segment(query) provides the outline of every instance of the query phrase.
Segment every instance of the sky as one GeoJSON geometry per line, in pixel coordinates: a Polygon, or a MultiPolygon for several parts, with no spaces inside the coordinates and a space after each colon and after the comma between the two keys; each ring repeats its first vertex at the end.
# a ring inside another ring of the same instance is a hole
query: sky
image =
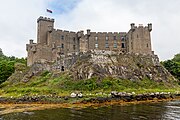
{"type": "Polygon", "coordinates": [[[160,60],[165,60],[173,58],[174,54],[180,53],[180,10],[179,8],[180,4],[180,0],[118,0],[0,0],[0,48],[2,48],[4,54],[8,56],[25,57],[27,56],[26,45],[29,41],[29,39],[33,39],[36,43],[37,33],[37,18],[40,16],[44,16],[56,19],[55,20],[55,28],[72,31],[76,31],[89,29],[96,32],[127,32],[130,28],[130,23],[134,23],[138,26],[140,24],[147,25],[148,23],[152,23],[153,27],[151,34],[152,44],[152,48],[155,53],[159,56],[160,60]],[[47,8],[54,12],[51,14],[46,12],[47,8]]]}

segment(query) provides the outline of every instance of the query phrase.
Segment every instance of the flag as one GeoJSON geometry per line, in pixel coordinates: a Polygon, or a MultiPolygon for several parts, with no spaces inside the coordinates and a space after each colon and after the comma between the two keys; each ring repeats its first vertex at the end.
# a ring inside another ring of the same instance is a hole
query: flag
{"type": "Polygon", "coordinates": [[[48,9],[46,9],[47,12],[52,13],[52,10],[48,9]]]}

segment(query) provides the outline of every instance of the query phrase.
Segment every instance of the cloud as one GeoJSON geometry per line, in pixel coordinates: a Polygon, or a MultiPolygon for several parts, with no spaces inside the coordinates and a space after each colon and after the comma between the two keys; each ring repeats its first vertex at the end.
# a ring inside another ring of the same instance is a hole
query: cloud
{"type": "Polygon", "coordinates": [[[26,47],[25,49],[26,44],[30,38],[36,38],[36,20],[39,15],[43,15],[45,13],[46,7],[48,1],[40,0],[33,0],[29,1],[21,0],[2,0],[0,6],[0,16],[1,14],[0,24],[1,28],[0,29],[0,48],[2,48],[4,54],[11,56],[11,55],[15,56],[24,57],[26,56],[26,47]]]}
{"type": "Polygon", "coordinates": [[[177,31],[180,31],[180,15],[179,17],[180,11],[179,7],[180,3],[180,0],[173,0],[173,2],[168,0],[153,0],[149,1],[145,0],[98,0],[95,1],[91,0],[27,0],[29,1],[21,0],[5,0],[1,1],[0,8],[1,17],[0,22],[0,47],[6,55],[12,55],[20,57],[26,56],[25,45],[31,38],[36,40],[36,20],[40,15],[47,16],[55,18],[55,27],[61,29],[71,30],[76,31],[89,29],[89,28],[93,31],[112,32],[116,32],[122,31],[127,32],[130,28],[130,23],[142,24],[147,25],[147,23],[153,23],[152,39],[153,49],[159,56],[161,60],[169,59],[176,53],[180,52],[180,36],[177,31]],[[53,10],[53,14],[49,14],[45,13],[46,8],[53,10]]]}

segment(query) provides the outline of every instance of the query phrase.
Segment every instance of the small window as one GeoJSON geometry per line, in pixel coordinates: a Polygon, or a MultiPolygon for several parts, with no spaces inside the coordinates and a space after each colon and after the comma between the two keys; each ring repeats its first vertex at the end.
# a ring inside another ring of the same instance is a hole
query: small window
{"type": "Polygon", "coordinates": [[[109,44],[107,42],[105,45],[105,48],[109,48],[109,44]]]}
{"type": "Polygon", "coordinates": [[[98,37],[96,35],[95,38],[96,42],[98,39],[98,37]]]}
{"type": "Polygon", "coordinates": [[[64,40],[64,35],[62,35],[61,38],[61,40],[64,40]]]}
{"type": "Polygon", "coordinates": [[[109,37],[107,35],[105,39],[106,39],[107,42],[109,39],[109,37]]]}
{"type": "Polygon", "coordinates": [[[121,44],[122,48],[125,48],[125,43],[123,43],[121,44]]]}
{"type": "Polygon", "coordinates": [[[74,45],[73,45],[73,49],[74,51],[76,46],[74,45]]]}
{"type": "Polygon", "coordinates": [[[114,36],[114,40],[116,40],[116,36],[114,36]]]}
{"type": "Polygon", "coordinates": [[[98,48],[98,44],[96,42],[95,47],[96,48],[98,48]]]}
{"type": "Polygon", "coordinates": [[[117,43],[114,43],[114,48],[117,48],[117,43]]]}
{"type": "Polygon", "coordinates": [[[125,37],[121,37],[121,40],[124,41],[125,39],[125,37]]]}
{"type": "Polygon", "coordinates": [[[64,44],[61,44],[61,48],[64,48],[64,44]]]}
{"type": "Polygon", "coordinates": [[[61,66],[61,71],[64,71],[64,66],[61,66]]]}
{"type": "Polygon", "coordinates": [[[148,43],[147,46],[148,48],[148,43]]]}

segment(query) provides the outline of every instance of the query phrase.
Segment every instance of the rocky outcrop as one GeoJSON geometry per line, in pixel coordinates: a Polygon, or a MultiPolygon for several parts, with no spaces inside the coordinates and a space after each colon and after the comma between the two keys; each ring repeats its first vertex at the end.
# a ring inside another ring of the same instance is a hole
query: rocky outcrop
{"type": "Polygon", "coordinates": [[[177,80],[159,63],[159,59],[156,55],[152,55],[134,54],[133,53],[129,54],[124,54],[116,52],[110,51],[91,51],[91,52],[84,54],[86,55],[83,54],[80,56],[78,61],[74,64],[70,70],[71,74],[72,74],[74,79],[88,79],[93,77],[97,77],[100,79],[107,77],[110,77],[124,79],[133,80],[131,81],[140,80],[146,78],[159,82],[168,82],[172,80],[177,80]]]}

